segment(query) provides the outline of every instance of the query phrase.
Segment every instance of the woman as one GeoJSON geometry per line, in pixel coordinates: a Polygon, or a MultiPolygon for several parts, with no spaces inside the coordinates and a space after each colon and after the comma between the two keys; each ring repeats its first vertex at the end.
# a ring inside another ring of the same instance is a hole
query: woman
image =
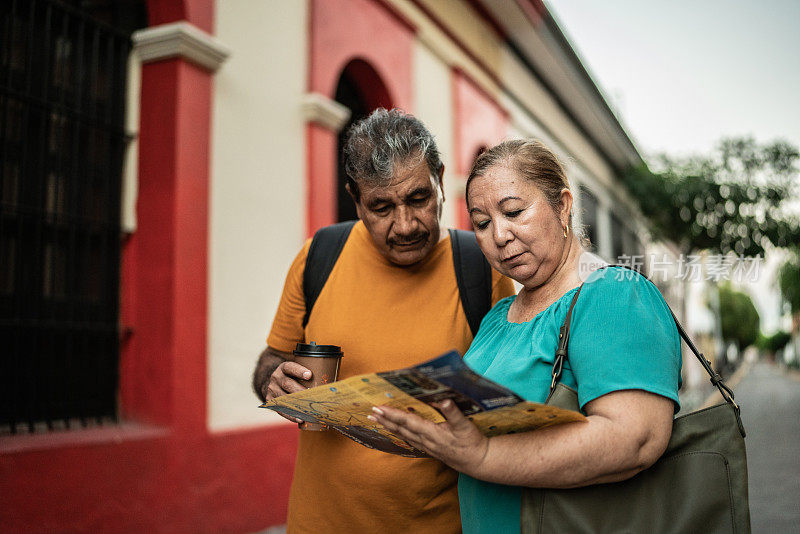
{"type": "MultiPolygon", "coordinates": [[[[374,419],[416,446],[460,471],[459,494],[464,532],[520,532],[521,487],[568,488],[624,480],[653,464],[665,450],[670,436],[673,414],[677,410],[681,360],[678,334],[667,305],[656,288],[642,276],[619,268],[609,268],[590,274],[573,309],[569,353],[561,382],[576,389],[587,422],[566,424],[533,432],[486,438],[449,400],[439,407],[447,422],[435,424],[414,415],[386,407],[374,408],[374,419]]],[[[574,293],[580,285],[579,258],[584,251],[571,226],[573,199],[566,176],[556,156],[538,141],[506,141],[479,156],[467,180],[467,204],[479,245],[493,268],[523,285],[518,295],[501,300],[486,317],[464,360],[471,368],[531,401],[544,402],[548,392],[558,333],[574,293]]]]}

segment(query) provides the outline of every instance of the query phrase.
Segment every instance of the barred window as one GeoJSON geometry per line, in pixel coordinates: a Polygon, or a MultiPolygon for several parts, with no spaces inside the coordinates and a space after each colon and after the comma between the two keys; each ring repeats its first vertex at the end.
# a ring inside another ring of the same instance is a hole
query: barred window
{"type": "Polygon", "coordinates": [[[127,142],[124,128],[126,76],[131,30],[144,26],[144,3],[137,0],[8,0],[0,4],[0,236],[0,432],[59,427],[116,418],[119,336],[120,195],[123,154],[127,142]]]}

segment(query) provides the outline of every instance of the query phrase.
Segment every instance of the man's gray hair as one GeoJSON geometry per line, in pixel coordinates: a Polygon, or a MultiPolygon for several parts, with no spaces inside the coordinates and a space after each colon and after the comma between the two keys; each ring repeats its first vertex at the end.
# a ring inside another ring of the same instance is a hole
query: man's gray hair
{"type": "Polygon", "coordinates": [[[349,129],[344,150],[345,168],[351,190],[357,201],[359,196],[358,183],[367,183],[377,186],[389,185],[394,173],[395,165],[420,162],[424,159],[432,175],[439,179],[442,167],[439,151],[432,135],[418,118],[397,109],[387,110],[379,107],[367,117],[356,123],[349,129]]]}

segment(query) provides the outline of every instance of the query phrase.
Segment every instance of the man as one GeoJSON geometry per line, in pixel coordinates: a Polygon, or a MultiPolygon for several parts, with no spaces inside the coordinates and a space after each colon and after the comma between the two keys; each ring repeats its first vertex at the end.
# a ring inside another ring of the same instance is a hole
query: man
{"type": "MultiPolygon", "coordinates": [[[[349,177],[345,188],[354,200],[360,221],[353,228],[304,326],[305,306],[302,277],[311,240],[305,244],[290,268],[273,325],[254,375],[254,389],[266,399],[305,389],[295,380],[310,377],[310,371],[291,361],[291,352],[298,342],[338,345],[343,349],[339,378],[413,365],[455,348],[463,354],[473,338],[459,297],[449,235],[439,227],[444,197],[442,183],[444,168],[431,133],[415,118],[400,111],[379,109],[351,128],[345,150],[345,165],[349,177]]],[[[288,517],[288,532],[460,532],[456,473],[434,459],[409,459],[368,449],[333,431],[301,431],[297,461],[291,490],[288,517]]],[[[492,303],[513,293],[512,282],[492,271],[492,303]]]]}

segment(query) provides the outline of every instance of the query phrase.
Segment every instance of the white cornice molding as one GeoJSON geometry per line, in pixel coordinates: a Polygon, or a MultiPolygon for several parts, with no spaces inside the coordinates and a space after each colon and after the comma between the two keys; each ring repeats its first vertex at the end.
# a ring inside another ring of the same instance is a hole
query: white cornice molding
{"type": "Polygon", "coordinates": [[[181,21],[147,28],[133,33],[134,50],[143,63],[147,63],[169,58],[180,57],[208,70],[215,73],[230,54],[230,50],[210,35],[193,25],[185,21],[181,21]]]}
{"type": "Polygon", "coordinates": [[[343,105],[319,93],[308,93],[304,95],[302,102],[302,110],[304,119],[308,122],[312,122],[334,132],[339,132],[347,123],[351,115],[350,109],[343,105]]]}

